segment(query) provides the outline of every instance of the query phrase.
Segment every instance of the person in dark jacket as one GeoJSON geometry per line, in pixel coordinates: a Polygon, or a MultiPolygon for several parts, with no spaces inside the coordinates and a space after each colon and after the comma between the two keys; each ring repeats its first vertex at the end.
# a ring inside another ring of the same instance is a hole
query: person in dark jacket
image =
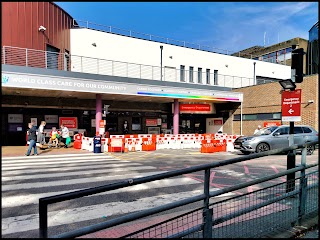
{"type": "Polygon", "coordinates": [[[28,136],[29,146],[27,153],[24,155],[29,156],[33,147],[34,150],[34,155],[38,155],[37,150],[36,143],[37,137],[36,132],[37,130],[35,125],[34,127],[32,123],[29,123],[28,126],[29,128],[27,132],[28,136]]]}

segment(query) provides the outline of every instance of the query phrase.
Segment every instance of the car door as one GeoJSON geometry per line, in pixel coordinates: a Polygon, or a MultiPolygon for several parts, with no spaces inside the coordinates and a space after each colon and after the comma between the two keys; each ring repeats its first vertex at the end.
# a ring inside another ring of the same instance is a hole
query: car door
{"type": "Polygon", "coordinates": [[[282,127],[278,129],[272,134],[271,135],[271,139],[270,141],[271,149],[275,149],[289,147],[289,127],[282,127]]]}
{"type": "Polygon", "coordinates": [[[306,134],[304,134],[302,127],[296,126],[294,128],[294,144],[300,145],[301,144],[305,143],[306,139],[306,134]]]}

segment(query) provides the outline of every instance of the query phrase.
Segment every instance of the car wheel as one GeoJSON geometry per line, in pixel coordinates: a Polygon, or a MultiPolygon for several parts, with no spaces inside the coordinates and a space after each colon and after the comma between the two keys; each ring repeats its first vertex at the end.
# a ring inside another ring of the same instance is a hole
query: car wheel
{"type": "Polygon", "coordinates": [[[307,149],[307,155],[312,155],[315,149],[315,146],[311,145],[312,146],[308,146],[307,149]]]}
{"type": "Polygon", "coordinates": [[[269,145],[266,143],[262,143],[258,144],[256,148],[256,152],[258,153],[266,151],[269,151],[270,149],[269,145]]]}
{"type": "Polygon", "coordinates": [[[245,155],[249,155],[251,153],[248,151],[240,151],[245,155]]]}

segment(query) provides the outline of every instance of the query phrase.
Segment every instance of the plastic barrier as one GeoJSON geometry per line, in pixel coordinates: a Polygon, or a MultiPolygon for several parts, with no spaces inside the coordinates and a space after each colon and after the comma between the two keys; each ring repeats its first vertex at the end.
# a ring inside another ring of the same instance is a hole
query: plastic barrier
{"type": "Polygon", "coordinates": [[[72,137],[74,138],[74,142],[73,147],[76,149],[81,149],[82,141],[82,134],[80,133],[78,134],[76,134],[72,137]]]}
{"type": "Polygon", "coordinates": [[[207,153],[222,152],[226,152],[226,140],[210,140],[206,139],[208,140],[202,140],[201,150],[201,153],[207,153]]]}
{"type": "Polygon", "coordinates": [[[123,137],[128,138],[138,138],[138,134],[130,135],[131,134],[127,134],[123,137]]]}
{"type": "Polygon", "coordinates": [[[109,138],[101,138],[101,143],[102,147],[101,145],[101,151],[104,152],[108,152],[109,146],[109,138]]]}
{"type": "Polygon", "coordinates": [[[234,148],[234,144],[233,144],[235,140],[236,139],[227,139],[226,142],[227,140],[227,144],[226,148],[227,152],[231,152],[235,151],[234,148]]]}
{"type": "Polygon", "coordinates": [[[226,140],[224,139],[222,140],[213,140],[215,151],[216,152],[226,152],[226,140]]]}
{"type": "Polygon", "coordinates": [[[159,149],[167,149],[169,148],[168,139],[167,137],[159,137],[158,139],[157,137],[156,143],[156,147],[157,151],[159,149]]]}
{"type": "Polygon", "coordinates": [[[183,137],[181,141],[181,149],[195,148],[195,137],[183,137]]]}
{"type": "Polygon", "coordinates": [[[111,152],[124,152],[124,138],[111,138],[110,145],[108,151],[111,152]]]}
{"type": "Polygon", "coordinates": [[[149,134],[138,134],[138,138],[151,138],[155,137],[155,135],[149,134]]]}
{"type": "Polygon", "coordinates": [[[142,151],[155,151],[156,149],[156,142],[154,138],[142,138],[142,151]]]}
{"type": "Polygon", "coordinates": [[[136,148],[136,138],[125,138],[125,151],[123,152],[133,151],[137,151],[136,148]]]}
{"type": "Polygon", "coordinates": [[[125,135],[110,135],[110,137],[111,139],[116,138],[120,138],[121,139],[125,138],[125,135]]]}

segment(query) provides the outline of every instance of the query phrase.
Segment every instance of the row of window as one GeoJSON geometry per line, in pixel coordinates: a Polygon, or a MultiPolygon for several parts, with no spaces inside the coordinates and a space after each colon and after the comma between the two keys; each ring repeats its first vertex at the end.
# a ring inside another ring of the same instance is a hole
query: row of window
{"type": "MultiPolygon", "coordinates": [[[[281,120],[281,113],[260,113],[256,114],[243,114],[242,116],[242,120],[281,120]]],[[[234,115],[234,120],[236,121],[240,121],[240,114],[236,115],[234,115]]]]}
{"type": "MultiPolygon", "coordinates": [[[[294,127],[294,134],[310,133],[313,131],[310,128],[306,127],[294,127]]],[[[275,132],[278,133],[281,135],[288,135],[289,133],[289,127],[283,127],[285,128],[280,128],[280,129],[275,132]]]]}
{"type": "Polygon", "coordinates": [[[259,57],[254,58],[254,60],[261,60],[275,63],[278,62],[287,61],[285,60],[291,59],[291,55],[292,49],[291,47],[283,49],[277,51],[268,53],[263,55],[259,57]]]}
{"type": "MultiPolygon", "coordinates": [[[[186,82],[186,72],[188,72],[189,82],[192,83],[194,83],[194,68],[193,66],[189,66],[189,71],[188,71],[185,69],[185,65],[180,65],[180,81],[182,82],[186,82]]],[[[197,73],[197,83],[202,83],[202,77],[204,73],[202,72],[202,68],[199,67],[197,73]]],[[[211,69],[206,69],[206,73],[205,71],[206,77],[206,84],[210,84],[211,82],[210,75],[211,77],[210,70],[211,69]]],[[[218,85],[218,70],[214,70],[213,79],[214,80],[213,85],[218,85]]]]}

